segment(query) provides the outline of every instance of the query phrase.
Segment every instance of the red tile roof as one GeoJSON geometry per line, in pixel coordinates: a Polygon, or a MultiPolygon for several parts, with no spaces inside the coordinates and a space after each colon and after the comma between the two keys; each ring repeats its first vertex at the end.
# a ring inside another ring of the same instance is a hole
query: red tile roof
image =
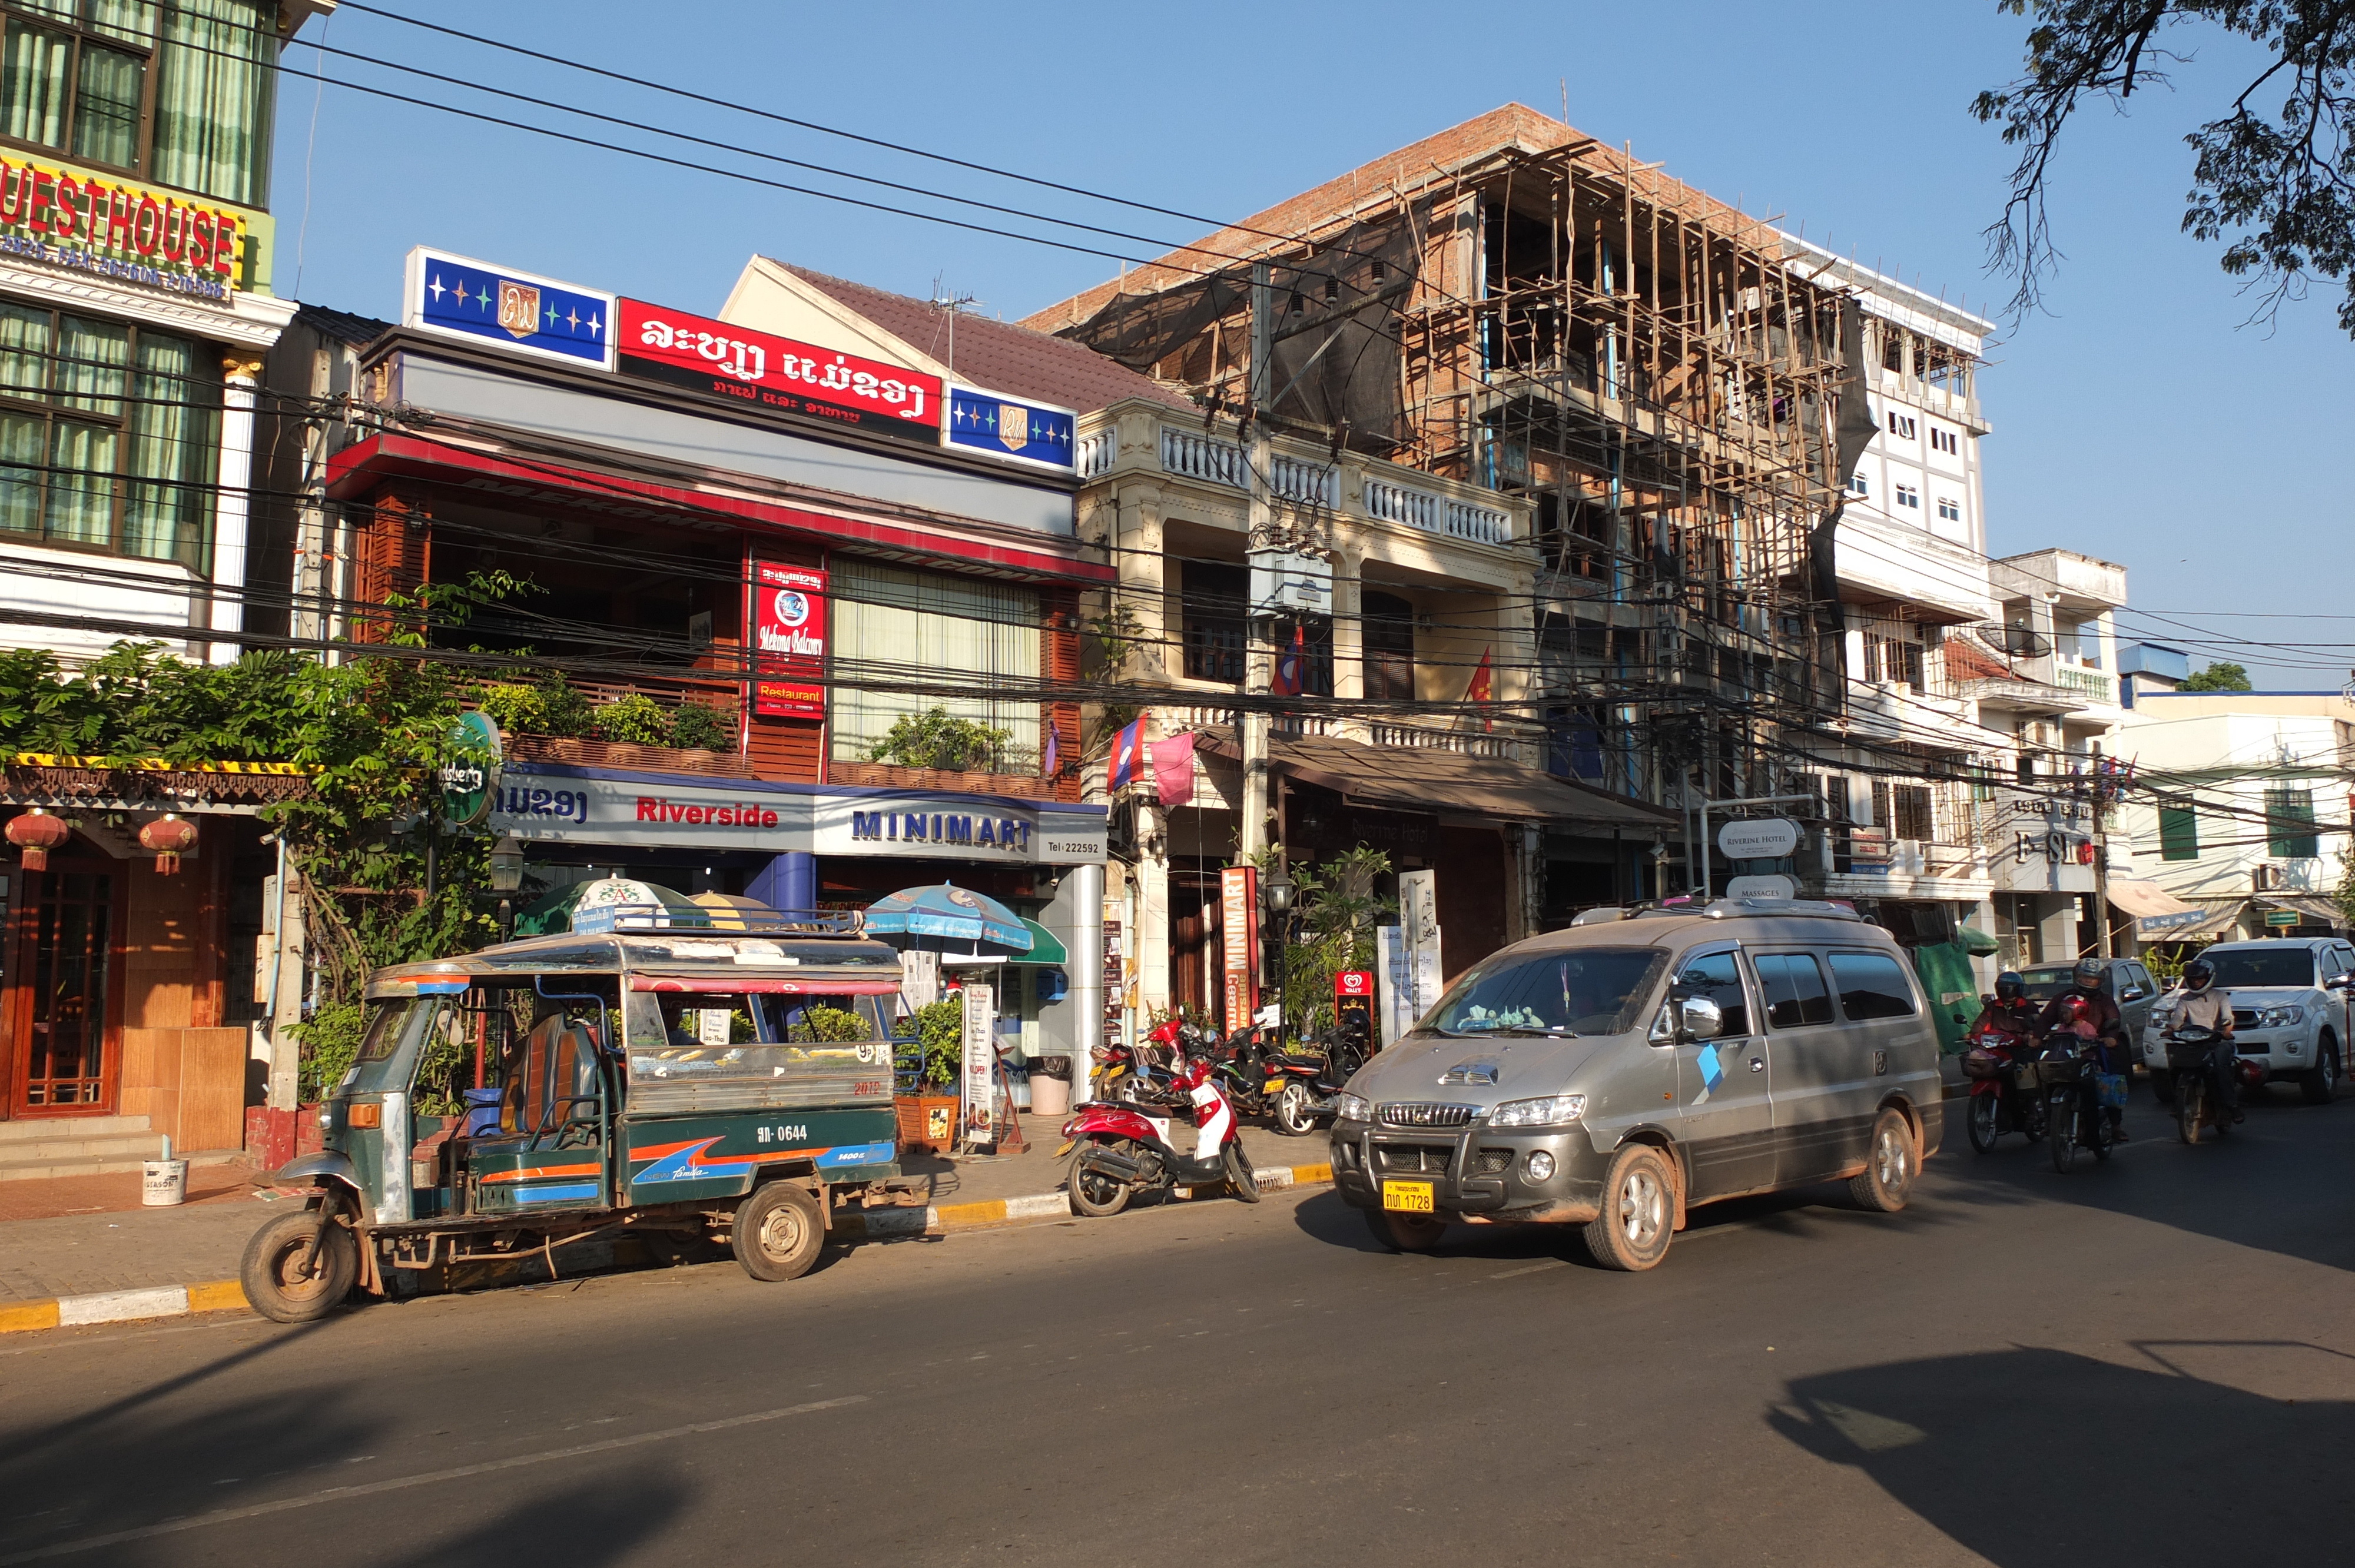
{"type": "MultiPolygon", "coordinates": [[[[1145,398],[1182,409],[1194,407],[1181,393],[1080,344],[1021,326],[963,313],[956,319],[954,369],[957,376],[985,389],[1091,413],[1124,398],[1145,398]]],[[[852,312],[938,361],[948,359],[946,323],[942,312],[928,302],[884,291],[780,261],[775,264],[852,312]]]]}

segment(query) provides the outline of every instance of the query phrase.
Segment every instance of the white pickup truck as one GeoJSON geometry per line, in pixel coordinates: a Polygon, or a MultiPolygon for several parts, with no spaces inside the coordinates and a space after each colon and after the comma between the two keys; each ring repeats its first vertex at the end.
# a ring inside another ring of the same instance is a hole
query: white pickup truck
{"type": "MultiPolygon", "coordinates": [[[[2266,1081],[2296,1081],[2307,1104],[2328,1104],[2335,1097],[2343,1068],[2345,1043],[2350,1038],[2350,988],[2355,988],[2355,946],[2338,937],[2252,940],[2212,945],[2199,954],[2214,967],[2214,986],[2231,994],[2237,1055],[2264,1065],[2266,1081]]],[[[2143,1036],[2141,1051],[2160,1100],[2172,1098],[2162,1038],[2182,993],[2178,990],[2158,1000],[2143,1036]]]]}

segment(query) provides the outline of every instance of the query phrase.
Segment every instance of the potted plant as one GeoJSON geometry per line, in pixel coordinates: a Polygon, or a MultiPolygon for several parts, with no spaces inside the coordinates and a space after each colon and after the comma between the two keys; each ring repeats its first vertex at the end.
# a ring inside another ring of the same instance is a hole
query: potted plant
{"type": "Polygon", "coordinates": [[[902,1151],[946,1152],[954,1143],[959,1099],[957,1086],[962,1058],[963,1003],[953,997],[916,1009],[911,1017],[915,1033],[902,1059],[911,1065],[894,1101],[902,1151]]]}

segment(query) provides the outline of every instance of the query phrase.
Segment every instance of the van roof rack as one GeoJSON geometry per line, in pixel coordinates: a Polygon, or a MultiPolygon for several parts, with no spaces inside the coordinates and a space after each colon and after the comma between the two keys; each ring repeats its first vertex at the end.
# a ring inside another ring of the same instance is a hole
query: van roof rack
{"type": "Polygon", "coordinates": [[[1703,917],[1716,919],[1741,917],[1811,916],[1862,923],[1862,916],[1848,902],[1753,896],[1704,899],[1696,895],[1685,895],[1622,906],[1604,906],[1586,910],[1572,918],[1572,927],[1650,917],[1703,917]]]}

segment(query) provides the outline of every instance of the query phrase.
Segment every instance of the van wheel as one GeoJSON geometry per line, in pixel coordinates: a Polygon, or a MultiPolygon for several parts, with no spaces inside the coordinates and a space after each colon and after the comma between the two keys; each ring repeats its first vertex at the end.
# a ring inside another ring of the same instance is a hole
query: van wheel
{"type": "Polygon", "coordinates": [[[2335,1099],[2339,1074],[2339,1046],[2333,1035],[2328,1030],[2319,1035],[2317,1044],[2317,1066],[2300,1075],[2299,1083],[2303,1100],[2307,1105],[2328,1105],[2335,1099]]]}
{"type": "Polygon", "coordinates": [[[319,1256],[313,1258],[313,1238],[321,1219],[316,1210],[284,1213],[265,1224],[250,1241],[241,1260],[240,1283],[247,1302],[264,1318],[279,1323],[308,1322],[322,1318],[340,1304],[352,1289],[357,1272],[357,1243],[350,1229],[331,1220],[318,1240],[319,1256]]]}
{"type": "Polygon", "coordinates": [[[1610,1164],[1604,1185],[1602,1213],[1583,1228],[1589,1252],[1603,1267],[1636,1273],[1654,1267],[1664,1258],[1671,1240],[1674,1217],[1674,1177],[1658,1150],[1641,1143],[1623,1146],[1610,1164]]]}
{"type": "Polygon", "coordinates": [[[1895,1213],[1904,1208],[1920,1163],[1913,1128],[1903,1115],[1893,1107],[1883,1108],[1874,1122],[1866,1169],[1850,1180],[1850,1193],[1860,1206],[1876,1212],[1895,1213]]]}
{"type": "Polygon", "coordinates": [[[1375,1241],[1387,1250],[1403,1253],[1429,1253],[1436,1248],[1444,1233],[1445,1222],[1436,1217],[1374,1210],[1361,1211],[1375,1241]]]}
{"type": "Polygon", "coordinates": [[[731,1224],[731,1247],[741,1266],[755,1280],[776,1282],[796,1278],[815,1265],[823,1245],[824,1228],[816,1200],[805,1189],[788,1181],[774,1181],[758,1189],[738,1206],[731,1224]]]}

